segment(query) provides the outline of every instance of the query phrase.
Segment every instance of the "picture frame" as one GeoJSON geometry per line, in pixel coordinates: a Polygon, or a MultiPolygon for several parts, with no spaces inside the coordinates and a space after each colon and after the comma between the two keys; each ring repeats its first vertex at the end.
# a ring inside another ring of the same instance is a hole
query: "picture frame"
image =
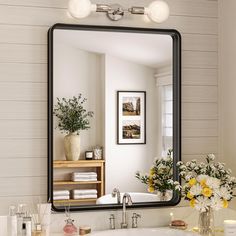
{"type": "Polygon", "coordinates": [[[117,91],[117,144],[121,145],[122,144],[127,144],[131,145],[138,144],[146,144],[146,91],[117,91]]]}

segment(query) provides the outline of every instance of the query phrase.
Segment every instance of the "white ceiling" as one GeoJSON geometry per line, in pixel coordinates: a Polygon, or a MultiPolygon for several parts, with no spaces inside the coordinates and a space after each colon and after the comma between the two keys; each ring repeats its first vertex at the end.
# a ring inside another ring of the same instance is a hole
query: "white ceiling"
{"type": "Polygon", "coordinates": [[[128,33],[112,32],[103,32],[68,30],[63,30],[55,30],[54,39],[54,43],[65,43],[80,49],[101,54],[106,54],[130,61],[140,64],[155,68],[163,66],[171,65],[172,57],[172,39],[169,35],[149,34],[128,33]]]}

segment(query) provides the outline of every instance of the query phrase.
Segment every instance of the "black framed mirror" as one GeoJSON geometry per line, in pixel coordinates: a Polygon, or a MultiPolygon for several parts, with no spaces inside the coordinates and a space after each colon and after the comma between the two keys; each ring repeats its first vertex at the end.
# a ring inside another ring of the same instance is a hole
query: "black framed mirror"
{"type": "Polygon", "coordinates": [[[176,165],[181,155],[181,35],[175,30],[81,25],[56,24],[49,29],[48,36],[48,199],[52,202],[52,206],[55,211],[64,211],[67,205],[72,210],[116,209],[123,207],[115,195],[118,189],[122,199],[123,193],[129,193],[133,202],[132,207],[151,207],[172,206],[178,204],[180,197],[176,191],[168,190],[168,195],[164,200],[160,196],[160,192],[149,183],[140,177],[151,170],[155,159],[172,160],[172,166],[168,171],[173,181],[179,180],[176,165]],[[81,119],[75,118],[79,114],[81,119]],[[79,129],[79,139],[77,134],[79,129]]]}

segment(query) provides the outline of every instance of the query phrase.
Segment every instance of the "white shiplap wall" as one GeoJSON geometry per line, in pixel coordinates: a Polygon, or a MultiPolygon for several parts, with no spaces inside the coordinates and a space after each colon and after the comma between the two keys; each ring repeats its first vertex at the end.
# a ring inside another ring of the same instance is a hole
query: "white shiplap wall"
{"type": "MultiPolygon", "coordinates": [[[[9,204],[23,201],[30,202],[33,196],[41,196],[46,200],[47,184],[47,145],[47,44],[47,29],[56,22],[75,23],[79,22],[68,17],[66,12],[67,0],[0,0],[0,139],[0,213],[6,213],[9,204]]],[[[140,16],[126,16],[121,22],[111,22],[102,14],[93,15],[81,21],[82,24],[117,25],[138,27],[175,28],[181,32],[183,40],[182,94],[183,108],[183,135],[182,140],[183,146],[182,153],[185,160],[194,158],[212,152],[218,154],[218,111],[217,82],[218,24],[218,1],[198,0],[167,0],[170,6],[171,14],[170,18],[163,24],[144,23],[140,16]]],[[[111,0],[97,1],[92,2],[112,3],[117,2],[125,6],[138,5],[147,5],[150,0],[111,0]]]]}

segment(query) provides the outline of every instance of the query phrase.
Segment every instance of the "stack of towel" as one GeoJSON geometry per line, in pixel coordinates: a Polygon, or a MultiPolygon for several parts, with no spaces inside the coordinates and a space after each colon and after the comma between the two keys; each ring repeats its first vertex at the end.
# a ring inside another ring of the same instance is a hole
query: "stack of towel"
{"type": "Polygon", "coordinates": [[[76,172],[72,173],[72,177],[71,180],[74,181],[97,181],[97,173],[95,172],[76,172]]]}
{"type": "Polygon", "coordinates": [[[75,189],[71,191],[72,197],[74,199],[96,199],[97,197],[97,190],[95,189],[75,189]]]}
{"type": "Polygon", "coordinates": [[[54,190],[53,193],[53,199],[56,200],[69,200],[70,198],[70,191],[68,190],[54,190]]]}

